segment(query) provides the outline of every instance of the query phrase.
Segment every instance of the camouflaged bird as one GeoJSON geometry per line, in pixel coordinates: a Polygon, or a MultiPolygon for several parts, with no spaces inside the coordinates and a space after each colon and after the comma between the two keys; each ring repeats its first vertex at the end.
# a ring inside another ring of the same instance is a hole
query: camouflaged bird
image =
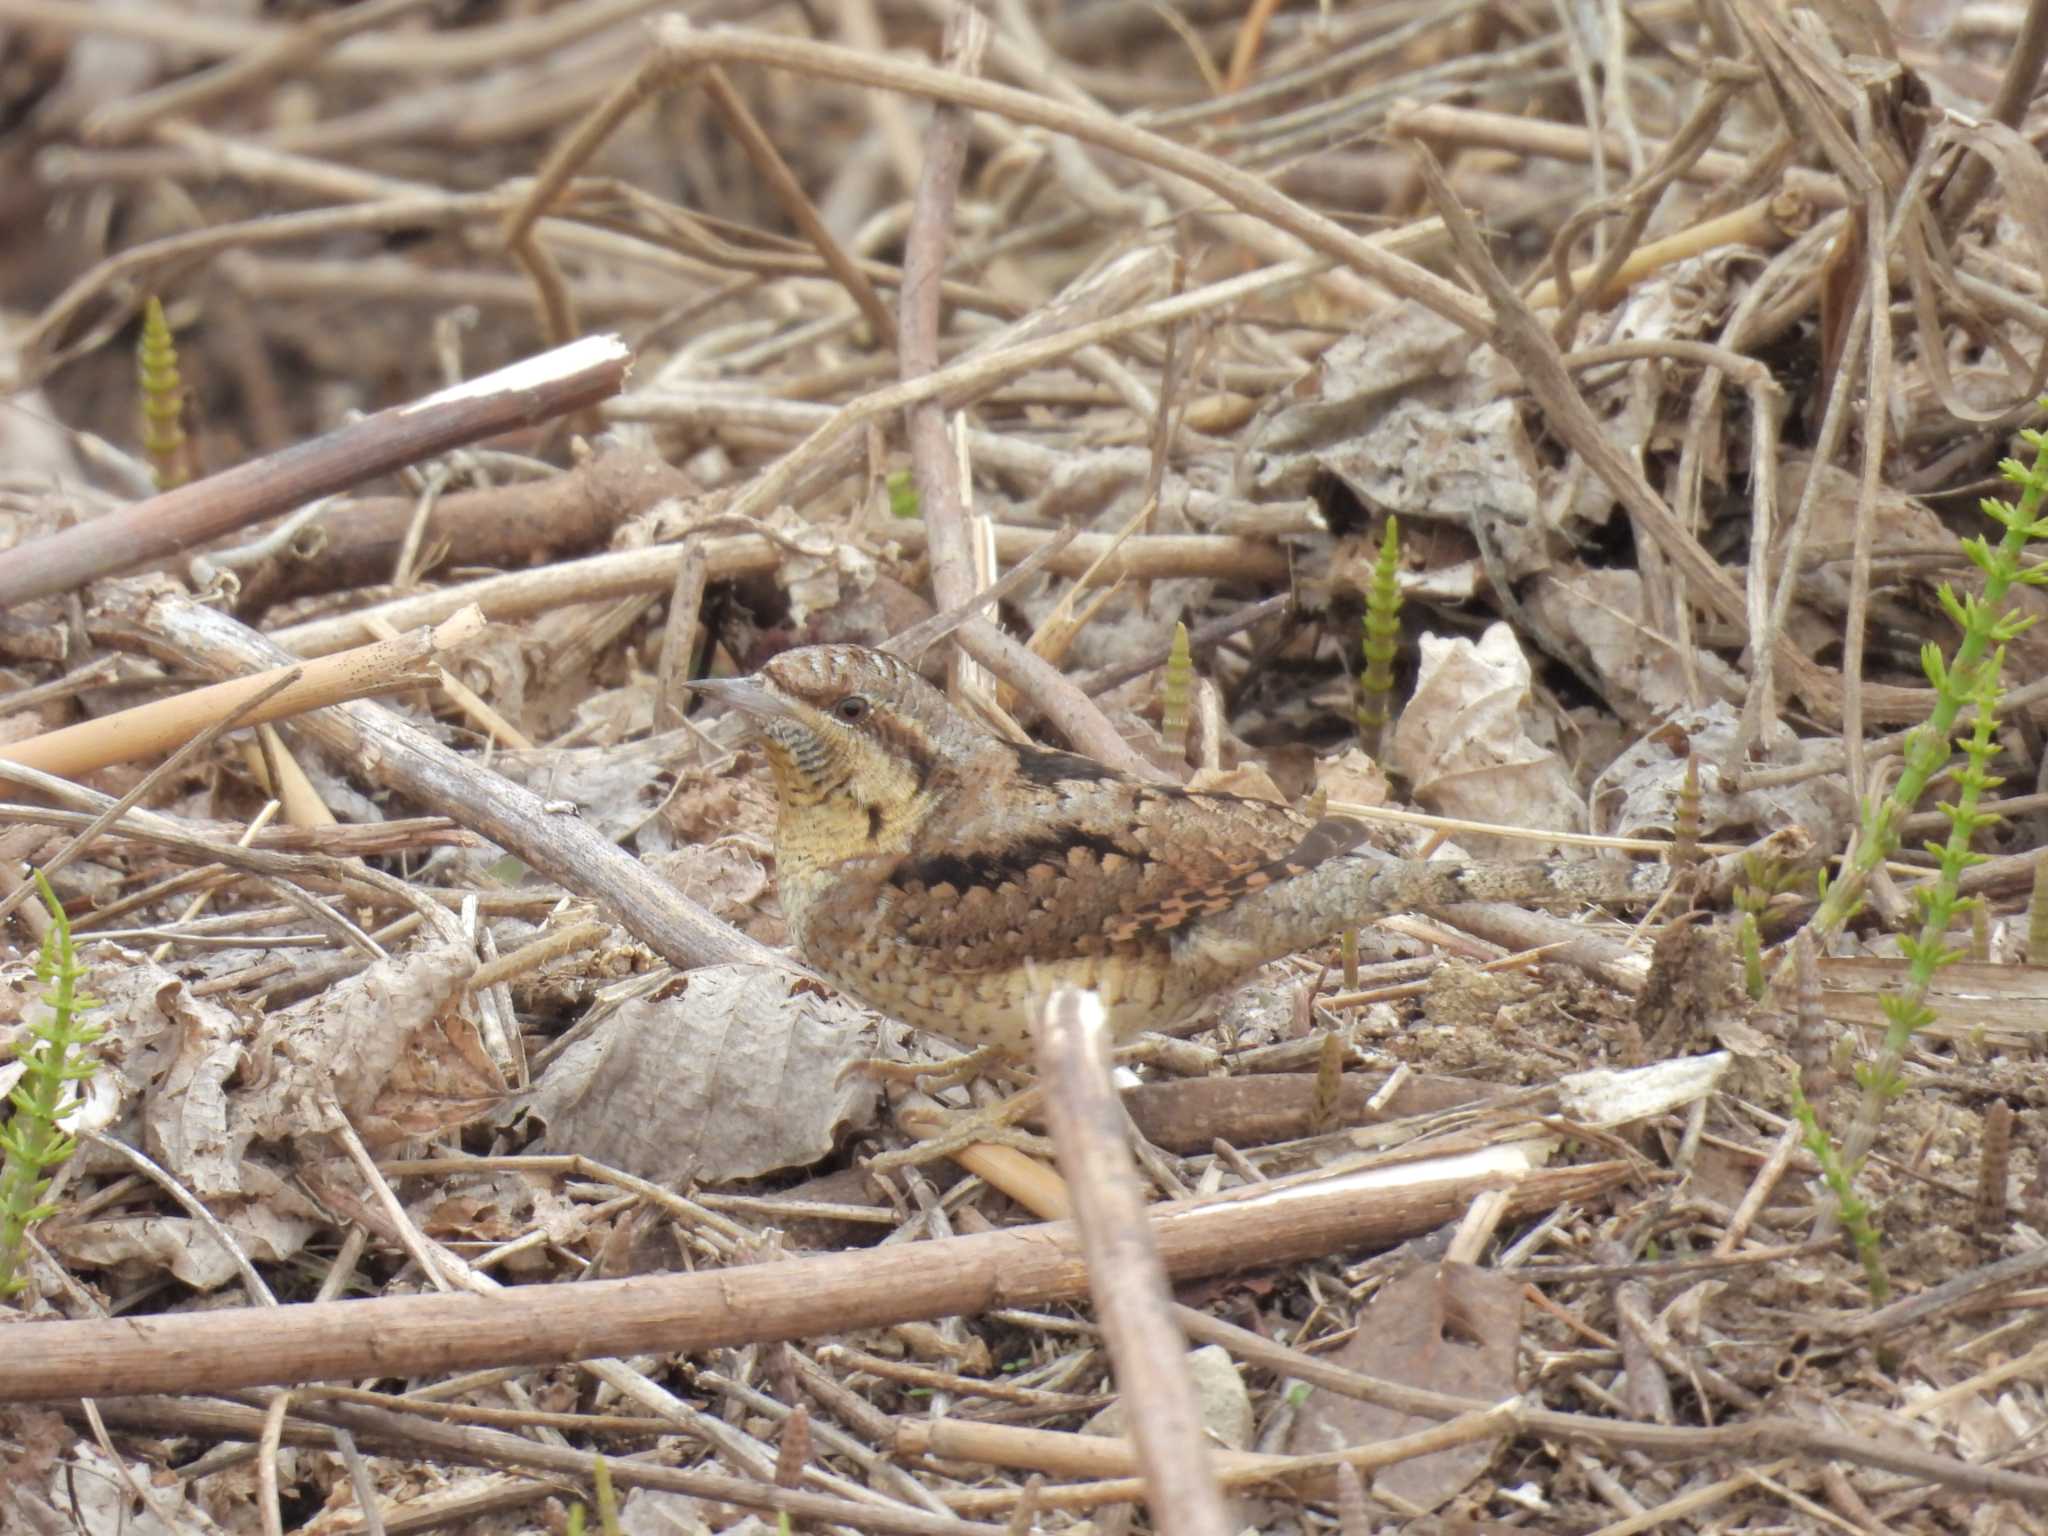
{"type": "Polygon", "coordinates": [[[1011,745],[970,720],[902,660],[862,647],[829,644],[786,651],[750,677],[691,685],[744,714],[766,748],[778,796],[777,884],[793,942],[807,962],[833,984],[886,1014],[965,1045],[1020,1056],[1032,1051],[1033,1002],[1061,984],[1098,992],[1118,1039],[1176,1022],[1268,962],[1387,912],[1473,900],[1564,903],[1649,901],[1665,888],[1666,869],[1592,860],[1457,864],[1389,859],[1356,850],[1365,827],[1339,818],[1316,820],[1269,801],[1145,784],[1080,755],[1011,745]]]}

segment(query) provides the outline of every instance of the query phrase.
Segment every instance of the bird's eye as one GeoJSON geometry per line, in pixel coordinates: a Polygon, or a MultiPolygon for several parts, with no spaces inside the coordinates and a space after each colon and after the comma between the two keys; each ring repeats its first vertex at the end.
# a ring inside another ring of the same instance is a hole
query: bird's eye
{"type": "Polygon", "coordinates": [[[865,697],[858,695],[849,695],[835,702],[830,708],[830,713],[839,721],[849,724],[859,723],[869,711],[869,702],[865,697]]]}

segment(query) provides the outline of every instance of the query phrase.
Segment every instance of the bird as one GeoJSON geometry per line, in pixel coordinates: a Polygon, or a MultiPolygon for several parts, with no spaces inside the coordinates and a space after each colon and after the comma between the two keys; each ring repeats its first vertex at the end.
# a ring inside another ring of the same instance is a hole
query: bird
{"type": "Polygon", "coordinates": [[[1100,997],[1117,1041],[1179,1023],[1268,963],[1387,913],[1475,900],[1574,904],[1653,901],[1668,884],[1668,868],[1596,859],[1461,863],[1394,859],[1361,848],[1364,824],[1243,796],[1148,783],[1075,753],[1014,744],[973,721],[900,657],[862,646],[832,643],[785,650],[749,676],[695,681],[690,688],[739,712],[761,744],[775,780],[775,879],[793,946],[833,987],[902,1022],[996,1057],[1028,1058],[1034,1050],[1035,1004],[1060,985],[1090,988],[1100,997]]]}

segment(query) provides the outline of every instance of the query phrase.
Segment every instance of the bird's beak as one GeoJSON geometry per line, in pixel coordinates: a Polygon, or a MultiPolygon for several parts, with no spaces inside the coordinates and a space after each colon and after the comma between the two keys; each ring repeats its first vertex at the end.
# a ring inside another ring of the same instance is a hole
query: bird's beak
{"type": "Polygon", "coordinates": [[[690,690],[722,702],[751,719],[762,720],[790,716],[793,712],[785,702],[772,693],[753,676],[736,678],[696,680],[688,684],[690,690]]]}

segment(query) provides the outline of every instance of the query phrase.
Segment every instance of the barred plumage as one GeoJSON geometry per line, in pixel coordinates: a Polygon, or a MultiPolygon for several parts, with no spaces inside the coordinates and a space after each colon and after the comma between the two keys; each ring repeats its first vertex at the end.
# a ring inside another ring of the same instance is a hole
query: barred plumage
{"type": "Polygon", "coordinates": [[[1142,784],[1085,757],[1013,746],[973,723],[901,660],[855,646],[813,646],[778,655],[754,677],[696,685],[746,714],[764,743],[778,786],[777,880],[794,943],[820,974],[881,1011],[964,1044],[1028,1053],[1032,1001],[1057,984],[1098,990],[1119,1036],[1174,1023],[1263,963],[1390,911],[1476,900],[1584,903],[1649,901],[1665,888],[1667,870],[1603,860],[1454,864],[1389,859],[1358,849],[1364,827],[1338,818],[1319,821],[1266,801],[1142,784]]]}

